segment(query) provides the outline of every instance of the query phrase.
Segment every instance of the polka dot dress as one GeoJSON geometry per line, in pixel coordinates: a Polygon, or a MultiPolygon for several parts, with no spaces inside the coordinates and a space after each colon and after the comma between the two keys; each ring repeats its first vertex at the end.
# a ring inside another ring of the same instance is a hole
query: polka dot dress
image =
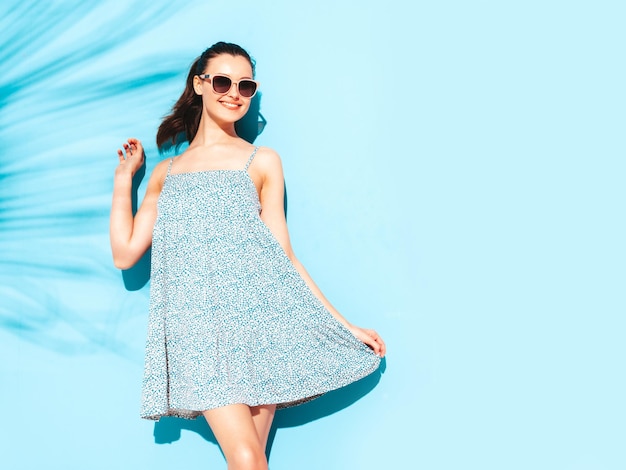
{"type": "Polygon", "coordinates": [[[360,379],[378,369],[380,359],[335,319],[312,293],[261,218],[257,190],[247,171],[256,153],[256,148],[243,170],[218,170],[173,174],[169,170],[158,202],[158,213],[153,235],[150,309],[146,350],[141,417],[158,420],[161,416],[197,417],[202,411],[237,403],[250,405],[273,404],[283,407],[295,405],[360,379]]]}

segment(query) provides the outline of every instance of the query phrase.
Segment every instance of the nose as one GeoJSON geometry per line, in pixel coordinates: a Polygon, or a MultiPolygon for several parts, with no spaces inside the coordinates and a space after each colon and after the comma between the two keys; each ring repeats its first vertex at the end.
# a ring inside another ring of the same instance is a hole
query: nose
{"type": "Polygon", "coordinates": [[[240,96],[238,88],[238,83],[233,81],[231,84],[231,86],[227,94],[228,94],[228,96],[233,98],[235,99],[239,99],[240,96]]]}

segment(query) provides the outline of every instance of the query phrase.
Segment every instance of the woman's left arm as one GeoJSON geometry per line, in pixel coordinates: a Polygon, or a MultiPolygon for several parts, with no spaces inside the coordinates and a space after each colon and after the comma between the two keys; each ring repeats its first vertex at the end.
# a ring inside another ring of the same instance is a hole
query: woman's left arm
{"type": "Polygon", "coordinates": [[[385,342],[374,330],[361,328],[348,322],[327,299],[295,255],[290,242],[284,209],[284,179],[281,161],[279,155],[271,149],[261,148],[255,158],[255,165],[261,180],[260,200],[262,209],[261,218],[277,240],[294,266],[313,293],[336,319],[349,329],[358,339],[367,345],[378,355],[382,357],[386,354],[385,342]]]}

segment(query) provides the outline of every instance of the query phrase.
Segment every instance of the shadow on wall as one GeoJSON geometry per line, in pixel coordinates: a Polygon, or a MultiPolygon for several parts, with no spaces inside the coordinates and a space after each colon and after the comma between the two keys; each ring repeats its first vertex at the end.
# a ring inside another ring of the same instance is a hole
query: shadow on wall
{"type": "MultiPolygon", "coordinates": [[[[136,132],[149,126],[136,120],[135,110],[160,109],[164,86],[179,83],[188,59],[184,54],[169,54],[148,50],[127,62],[126,48],[155,31],[181,8],[177,3],[142,0],[115,3],[109,1],[33,2],[3,0],[0,9],[0,60],[4,71],[0,77],[0,252],[0,330],[42,348],[66,355],[90,354],[104,350],[132,360],[137,357],[135,344],[127,335],[126,322],[139,313],[137,308],[129,312],[126,299],[115,296],[120,287],[117,273],[112,266],[108,244],[101,241],[107,230],[114,160],[106,147],[111,136],[118,133],[121,122],[132,122],[136,132]],[[85,158],[67,158],[71,145],[80,145],[85,158]],[[46,87],[32,79],[45,70],[46,87]],[[140,18],[140,28],[126,18],[140,18]]],[[[127,276],[127,288],[136,289],[145,284],[140,276],[127,276]]]]}

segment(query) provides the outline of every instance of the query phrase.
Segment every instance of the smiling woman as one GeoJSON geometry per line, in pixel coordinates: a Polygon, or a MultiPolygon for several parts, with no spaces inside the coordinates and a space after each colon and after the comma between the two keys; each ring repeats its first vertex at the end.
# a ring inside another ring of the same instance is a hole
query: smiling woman
{"type": "Polygon", "coordinates": [[[300,404],[356,381],[377,370],[386,345],[374,330],[360,328],[348,322],[324,296],[292,251],[284,211],[284,182],[280,158],[272,149],[255,147],[236,134],[235,123],[244,117],[257,90],[252,59],[245,50],[234,44],[220,42],[207,49],[193,64],[187,78],[185,90],[158,130],[158,147],[189,141],[189,147],[180,155],[157,164],[151,176],[143,203],[133,218],[131,199],[132,178],[144,163],[143,145],[136,139],[129,139],[118,152],[119,162],[115,176],[110,234],[114,262],[118,268],[129,268],[152,246],[150,310],[142,400],[142,417],[157,420],[164,416],[194,418],[203,415],[213,430],[231,469],[267,469],[265,450],[275,410],[300,404]]]}
{"type": "MultiPolygon", "coordinates": [[[[242,115],[234,116],[237,120],[241,119],[250,105],[249,101],[257,91],[258,83],[252,80],[254,73],[254,62],[245,50],[236,45],[222,42],[216,44],[205,51],[192,65],[187,76],[185,90],[174,106],[171,114],[164,119],[157,134],[157,144],[161,149],[165,144],[172,143],[178,146],[183,140],[191,143],[198,130],[203,107],[209,104],[208,100],[200,98],[211,89],[224,107],[244,111],[242,115]],[[221,71],[215,77],[205,71],[210,62],[212,69],[221,71]],[[236,85],[236,91],[232,89],[233,77],[237,74],[241,74],[236,85]],[[238,93],[231,94],[231,90],[238,93]],[[209,86],[205,87],[206,82],[209,86]]],[[[227,119],[234,118],[230,115],[227,119]]]]}

